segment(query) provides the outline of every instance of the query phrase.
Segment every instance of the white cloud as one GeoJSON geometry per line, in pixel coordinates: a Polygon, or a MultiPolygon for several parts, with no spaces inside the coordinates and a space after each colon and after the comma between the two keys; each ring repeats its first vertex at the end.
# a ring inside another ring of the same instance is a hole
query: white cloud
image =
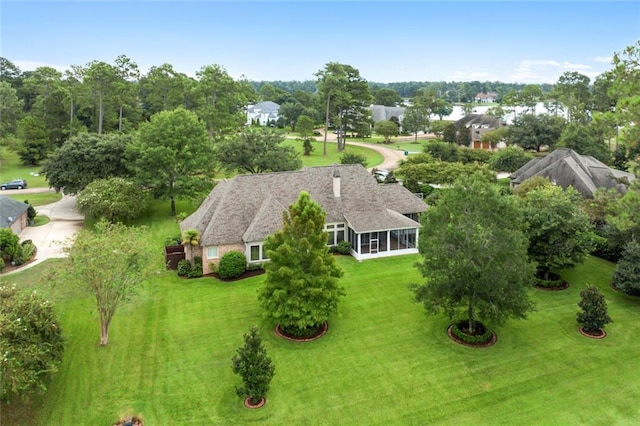
{"type": "Polygon", "coordinates": [[[594,58],[595,61],[600,63],[604,63],[611,64],[613,57],[611,56],[599,56],[594,58]]]}
{"type": "Polygon", "coordinates": [[[590,77],[600,74],[592,71],[590,65],[567,62],[568,61],[561,62],[546,59],[544,60],[522,60],[516,65],[513,72],[507,81],[513,81],[523,83],[554,83],[563,72],[570,71],[577,71],[590,77]]]}

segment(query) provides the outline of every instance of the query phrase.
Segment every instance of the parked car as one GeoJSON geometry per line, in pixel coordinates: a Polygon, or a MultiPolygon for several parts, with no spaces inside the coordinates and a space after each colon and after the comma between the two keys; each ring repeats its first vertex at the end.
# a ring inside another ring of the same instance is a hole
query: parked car
{"type": "Polygon", "coordinates": [[[27,188],[27,181],[23,179],[15,179],[9,182],[0,184],[0,190],[13,189],[23,189],[27,188]]]}
{"type": "Polygon", "coordinates": [[[389,173],[389,171],[385,169],[375,169],[374,168],[373,173],[378,182],[380,183],[384,182],[386,178],[389,173]]]}

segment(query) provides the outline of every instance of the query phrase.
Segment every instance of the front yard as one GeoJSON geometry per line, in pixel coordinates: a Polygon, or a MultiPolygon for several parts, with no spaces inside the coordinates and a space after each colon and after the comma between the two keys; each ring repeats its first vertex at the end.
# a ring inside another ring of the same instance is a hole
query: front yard
{"type": "MultiPolygon", "coordinates": [[[[2,406],[3,424],[111,424],[124,415],[141,415],[147,425],[256,423],[275,424],[630,424],[639,418],[640,372],[637,367],[640,325],[640,300],[618,294],[608,286],[613,264],[591,257],[586,264],[564,274],[572,287],[562,292],[531,291],[538,309],[528,319],[497,328],[498,344],[482,350],[453,344],[444,331],[450,322],[447,317],[425,317],[422,306],[414,303],[407,285],[421,279],[413,265],[417,255],[360,262],[340,256],[347,294],[330,324],[328,335],[315,342],[303,344],[281,340],[272,333],[273,325],[265,323],[255,295],[265,275],[233,283],[222,283],[210,278],[184,280],[169,271],[145,285],[136,299],[116,312],[108,347],[98,347],[99,329],[92,298],[69,289],[38,286],[54,299],[67,341],[64,363],[43,396],[34,398],[33,404],[2,406]],[[256,323],[277,369],[265,408],[247,411],[233,389],[240,379],[231,372],[231,358],[242,343],[242,335],[256,323]],[[580,291],[586,282],[598,285],[607,298],[614,323],[607,326],[608,337],[602,340],[587,339],[578,333],[575,320],[580,291]]],[[[31,282],[61,261],[52,261],[8,278],[17,283],[31,282]]]]}

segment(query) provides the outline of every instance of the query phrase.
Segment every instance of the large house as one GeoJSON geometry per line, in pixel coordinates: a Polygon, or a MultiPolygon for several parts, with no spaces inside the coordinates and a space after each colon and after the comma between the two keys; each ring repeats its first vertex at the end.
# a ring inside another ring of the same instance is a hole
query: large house
{"type": "Polygon", "coordinates": [[[24,203],[3,195],[0,195],[0,228],[10,228],[17,236],[28,224],[28,204],[24,203]]]}
{"type": "Polygon", "coordinates": [[[487,93],[480,92],[475,96],[474,100],[475,102],[486,103],[492,103],[497,101],[498,96],[495,92],[491,92],[487,93]]]}
{"type": "Polygon", "coordinates": [[[536,176],[546,177],[555,184],[566,188],[572,186],[586,197],[592,197],[594,192],[600,188],[614,188],[620,192],[625,193],[629,184],[635,179],[635,174],[613,169],[591,156],[581,155],[569,148],[558,148],[545,157],[533,159],[516,171],[510,176],[511,186],[515,188],[521,183],[530,178],[536,176]]]}
{"type": "Polygon", "coordinates": [[[233,250],[244,252],[249,263],[260,263],[268,259],[263,247],[264,238],[282,228],[282,215],[297,199],[301,191],[307,191],[315,202],[319,203],[326,213],[325,229],[328,234],[328,246],[334,246],[345,240],[351,244],[351,253],[357,260],[414,253],[418,253],[419,214],[427,209],[426,204],[400,184],[379,185],[374,177],[362,165],[335,165],[319,167],[309,167],[298,171],[244,175],[219,182],[197,210],[180,224],[181,232],[194,229],[200,232],[199,244],[194,247],[187,247],[186,254],[188,260],[200,255],[203,259],[203,270],[205,274],[211,272],[210,263],[216,264],[225,253],[233,250]]]}
{"type": "Polygon", "coordinates": [[[382,121],[396,121],[401,124],[403,120],[406,109],[405,107],[396,107],[380,105],[372,105],[366,109],[371,111],[372,116],[372,120],[376,123],[382,121]]]}
{"type": "Polygon", "coordinates": [[[264,101],[256,104],[247,106],[247,125],[258,124],[265,127],[271,123],[275,124],[279,117],[279,111],[280,105],[271,101],[264,101]]]}
{"type": "Polygon", "coordinates": [[[471,114],[458,120],[455,124],[458,131],[466,131],[463,129],[467,128],[470,134],[469,145],[468,147],[474,149],[493,149],[487,141],[482,142],[482,137],[485,133],[490,132],[506,125],[501,119],[493,116],[482,114],[471,114]]]}

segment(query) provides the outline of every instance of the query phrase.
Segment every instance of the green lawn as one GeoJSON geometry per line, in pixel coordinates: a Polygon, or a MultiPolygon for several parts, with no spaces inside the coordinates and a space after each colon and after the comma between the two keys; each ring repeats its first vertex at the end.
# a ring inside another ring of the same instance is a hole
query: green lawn
{"type": "MultiPolygon", "coordinates": [[[[26,405],[2,406],[3,424],[80,425],[111,424],[123,415],[141,414],[147,424],[344,424],[632,424],[640,417],[640,372],[637,367],[640,325],[640,301],[614,292],[608,285],[613,265],[595,258],[564,274],[572,287],[562,292],[531,291],[538,308],[528,320],[512,322],[496,329],[499,337],[496,346],[484,349],[467,348],[451,342],[444,332],[449,321],[445,316],[426,317],[421,306],[413,302],[407,285],[420,279],[414,265],[417,255],[360,262],[343,256],[337,259],[346,272],[342,282],[348,291],[324,338],[311,343],[301,344],[281,340],[272,333],[273,325],[264,321],[255,295],[265,276],[225,284],[210,278],[184,281],[169,271],[145,284],[137,298],[117,312],[107,347],[98,347],[99,329],[91,298],[67,288],[39,285],[40,290],[55,300],[67,341],[64,363],[45,394],[26,405]],[[240,380],[231,373],[231,358],[242,343],[242,335],[253,324],[258,324],[277,371],[264,409],[247,411],[233,390],[240,380]],[[614,322],[607,327],[608,338],[594,341],[578,334],[575,321],[579,291],[587,283],[597,284],[606,295],[614,322]]],[[[10,278],[26,288],[61,261],[50,261],[10,278]]]]}
{"type": "Polygon", "coordinates": [[[357,146],[350,145],[348,140],[344,151],[340,152],[337,149],[337,144],[333,142],[327,142],[327,156],[323,155],[323,142],[311,142],[315,148],[309,156],[302,155],[303,152],[302,141],[292,139],[288,139],[283,142],[284,145],[294,146],[300,152],[303,166],[324,166],[334,164],[340,164],[340,159],[344,153],[348,152],[367,156],[367,167],[373,167],[380,164],[384,161],[383,156],[377,152],[373,150],[357,146]]]}
{"type": "Polygon", "coordinates": [[[30,204],[35,207],[53,203],[59,201],[62,197],[62,193],[50,192],[44,192],[46,193],[23,194],[17,194],[7,195],[7,196],[16,200],[24,202],[26,199],[30,204]]]}
{"type": "Polygon", "coordinates": [[[0,147],[0,184],[18,178],[26,179],[29,188],[42,187],[49,187],[44,176],[40,174],[41,166],[28,167],[22,166],[19,161],[19,157],[16,152],[9,150],[6,146],[0,147]],[[34,176],[33,174],[39,174],[38,176],[34,176]]]}

